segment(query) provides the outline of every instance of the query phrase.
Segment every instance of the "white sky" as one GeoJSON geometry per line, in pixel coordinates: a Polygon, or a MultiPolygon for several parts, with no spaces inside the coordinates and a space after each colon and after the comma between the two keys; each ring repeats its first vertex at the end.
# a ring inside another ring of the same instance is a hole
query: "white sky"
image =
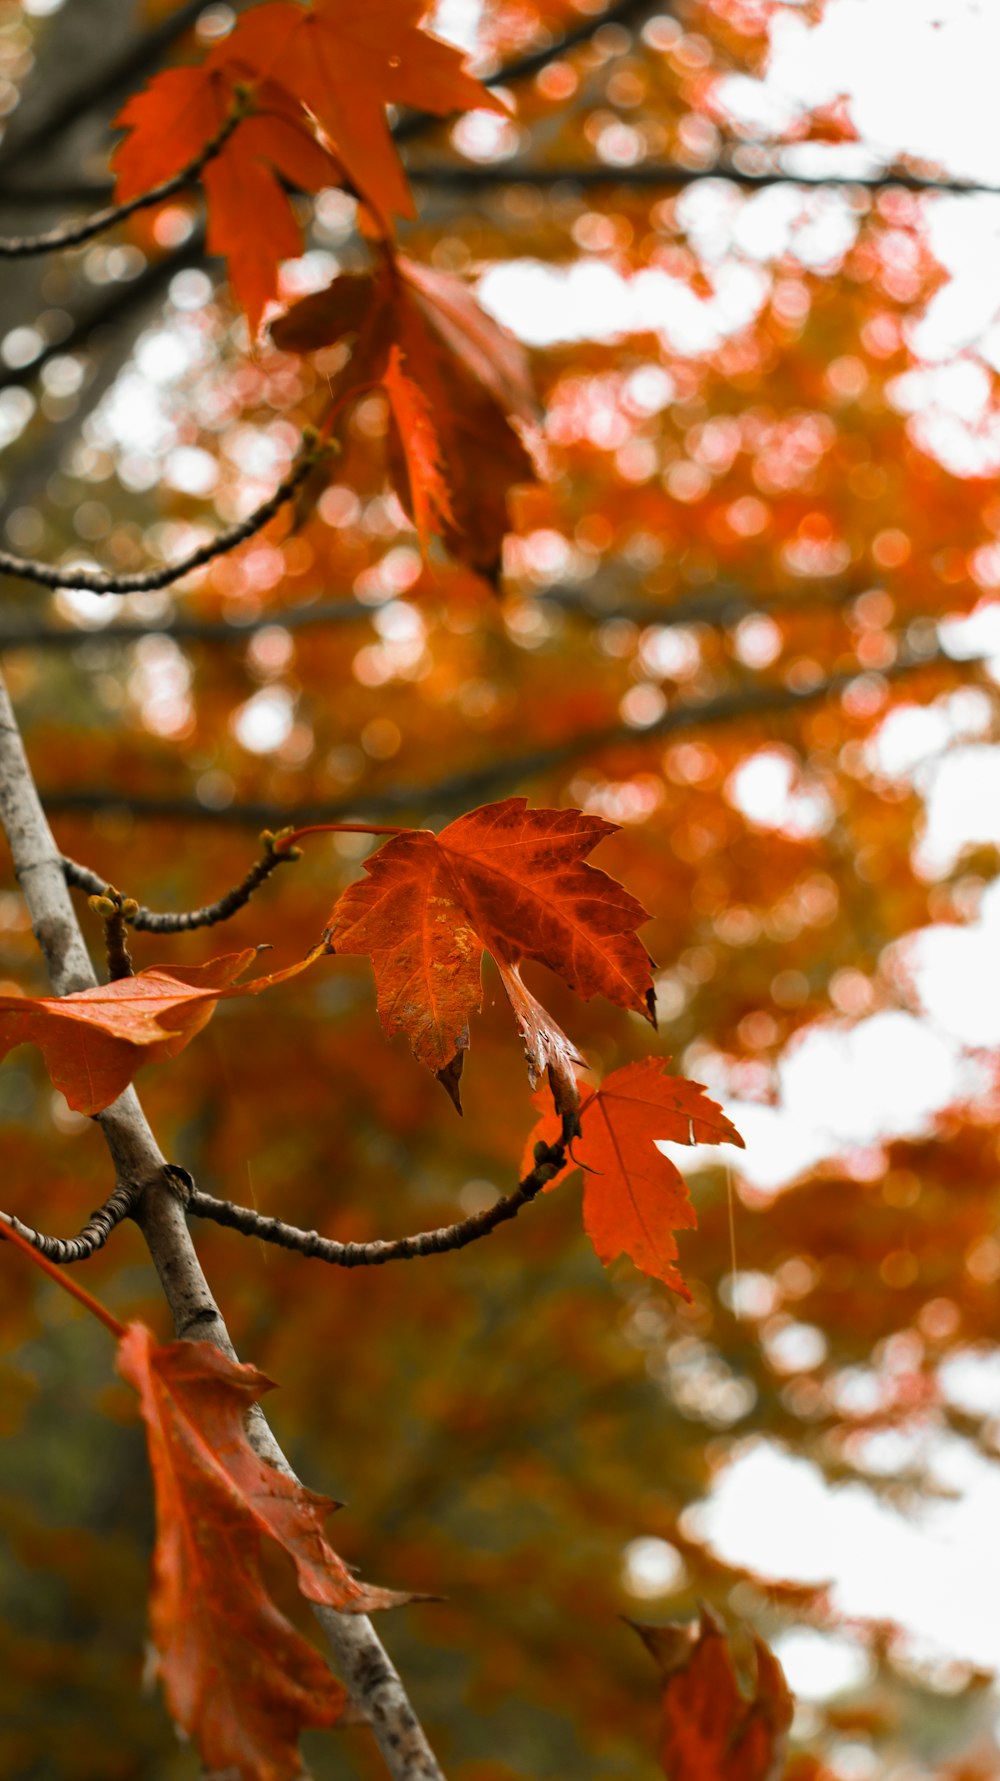
{"type": "MultiPolygon", "coordinates": [[[[912,1634],[915,1646],[1000,1670],[1000,1470],[960,1445],[937,1436],[927,1451],[938,1476],[958,1493],[958,1501],[934,1504],[907,1520],[858,1485],[831,1491],[808,1461],[789,1459],[768,1442],[748,1443],[699,1513],[699,1530],[728,1558],[771,1576],[833,1581],[833,1603],[844,1615],[895,1619],[912,1634]]],[[[932,927],[913,939],[909,958],[922,1012],[884,1011],[853,1025],[833,1022],[804,1036],[781,1061],[778,1108],[726,1105],[748,1140],[745,1177],[775,1189],[836,1150],[925,1129],[934,1110],[975,1089],[983,1064],[969,1050],[1000,1045],[1000,888],[985,892],[978,918],[963,929],[932,927]]],[[[1000,184],[997,84],[1000,73],[1000,2],[984,0],[828,0],[823,23],[811,28],[790,6],[778,22],[771,65],[763,82],[740,82],[732,96],[741,114],[764,130],[789,122],[801,105],[824,104],[847,93],[856,126],[877,152],[868,165],[905,153],[941,162],[949,173],[1000,184]]],[[[968,410],[954,425],[975,428],[988,393],[969,399],[970,354],[1000,364],[1000,198],[937,198],[929,205],[932,244],[951,276],[912,332],[911,345],[930,367],[945,367],[945,383],[915,396],[968,410]]],[[[881,770],[912,777],[926,799],[926,828],[919,855],[929,873],[945,870],[971,841],[1000,841],[1000,749],[974,739],[959,712],[943,710],[939,708],[890,716],[876,746],[881,770]]],[[[858,1676],[846,1646],[792,1638],[781,1649],[792,1686],[808,1697],[827,1694],[858,1676]]],[[[948,645],[956,655],[1000,647],[1000,613],[949,628],[948,645]]],[[[1000,1413],[999,1372],[974,1357],[963,1364],[981,1411],[1000,1413]]],[[[540,277],[532,273],[532,330],[548,325],[540,277]]],[[[604,285],[599,332],[609,331],[610,286],[604,285]]],[[[780,205],[763,214],[761,237],[780,224],[780,205]]],[[[488,296],[498,309],[507,307],[507,287],[495,282],[488,296]]],[[[847,165],[861,171],[866,158],[854,149],[819,151],[854,157],[847,165]]],[[[565,280],[561,298],[586,294],[586,285],[565,280]]],[[[588,317],[573,310],[572,327],[584,333],[588,317]]]]}

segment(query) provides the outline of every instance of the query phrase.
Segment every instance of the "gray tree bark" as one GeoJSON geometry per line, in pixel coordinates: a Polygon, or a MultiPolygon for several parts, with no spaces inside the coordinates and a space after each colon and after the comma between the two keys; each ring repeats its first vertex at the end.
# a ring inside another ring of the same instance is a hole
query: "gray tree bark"
{"type": "MultiPolygon", "coordinates": [[[[114,1165],[116,1185],[141,1189],[134,1216],[142,1231],[168,1303],[178,1338],[209,1341],[235,1359],[235,1349],[197,1257],[180,1197],[133,1088],[97,1117],[114,1165]]],[[[96,977],[68,892],[60,854],[40,802],[7,689],[0,678],[0,823],[6,832],[13,864],[57,996],[94,986],[96,977]]],[[[368,1618],[313,1606],[352,1700],[369,1723],[393,1781],[445,1781],[398,1675],[368,1618]]],[[[293,1472],[258,1406],[249,1422],[249,1439],[260,1457],[291,1477],[293,1472]]]]}

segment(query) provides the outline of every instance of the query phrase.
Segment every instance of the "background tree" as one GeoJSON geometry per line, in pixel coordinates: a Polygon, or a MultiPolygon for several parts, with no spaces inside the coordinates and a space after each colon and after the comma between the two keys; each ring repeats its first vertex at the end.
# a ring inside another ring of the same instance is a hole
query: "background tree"
{"type": "MultiPolygon", "coordinates": [[[[379,239],[407,200],[378,127],[303,90],[333,139],[324,145],[264,86],[315,78],[279,36],[291,8],[237,7],[245,67],[229,73],[231,8],[161,5],[125,22],[112,0],[0,6],[8,129],[0,149],[9,267],[0,296],[5,492],[4,670],[73,887],[101,895],[110,883],[157,911],[202,911],[253,868],[257,830],[345,822],[432,827],[510,795],[620,823],[598,861],[653,913],[641,936],[659,965],[660,1051],[726,1103],[767,1105],[795,1037],[914,1006],[909,935],[973,918],[996,865],[992,846],[936,862],[918,847],[926,818],[905,727],[923,712],[942,745],[994,736],[993,682],[953,626],[996,585],[989,339],[963,352],[978,393],[971,427],[925,412],[916,324],[943,279],[927,239],[937,170],[876,164],[849,184],[822,158],[853,130],[843,106],[789,115],[772,141],[739,105],[786,7],[750,0],[609,8],[491,3],[472,19],[480,74],[506,114],[403,40],[393,130],[420,208],[398,231],[408,265],[387,264],[379,239]],[[541,420],[527,455],[528,383],[519,357],[459,296],[464,285],[529,338],[541,420]],[[178,177],[159,203],[86,237],[70,221],[178,177]],[[63,251],[34,254],[23,237],[53,228],[63,251]],[[108,182],[111,119],[128,129],[108,182]],[[139,591],[93,597],[103,575],[139,591]]],[[[947,1362],[991,1343],[999,1266],[993,1079],[981,1066],[974,1088],[917,1133],[812,1165],[777,1199],[717,1167],[691,1177],[699,1227],[678,1240],[689,1304],[621,1260],[605,1275],[580,1229],[578,1177],[463,1252],[344,1273],[193,1219],[198,1251],[238,1349],[279,1381],[273,1425],[308,1484],[352,1503],[335,1525],[338,1550],[367,1577],[448,1600],[397,1615],[384,1634],[446,1772],[467,1781],[536,1774],[653,1776],[678,1755],[656,1741],[656,1671],[617,1615],[692,1617],[699,1597],[764,1636],[834,1623],[825,1593],[742,1572],[704,1542],[696,1508],[755,1435],[903,1504],[936,1484],[921,1460],[943,1436],[994,1459],[997,1425],[947,1392],[947,1362]]],[[[515,1186],[535,1119],[500,979],[490,965],[459,1120],[403,1038],[385,1046],[364,958],[340,957],[256,998],[224,1000],[192,1045],[139,1080],[162,1151],[212,1196],[347,1244],[474,1218],[515,1186]]],[[[4,1250],[1,1756],[5,1775],[193,1777],[198,1756],[171,1743],[160,1702],[140,1689],[150,1525],[148,1466],[130,1389],[111,1381],[107,1336],[4,1250]]],[[[988,1695],[976,1671],[932,1664],[883,1624],[852,1629],[872,1660],[864,1689],[797,1717],[787,1775],[992,1772],[988,1695]]],[[[110,1190],[105,1146],[25,1049],[2,1069],[6,1212],[34,1231],[75,1232],[110,1190]]],[[[30,930],[33,915],[60,994],[90,968],[59,926],[59,870],[38,891],[37,823],[9,715],[3,718],[4,816],[23,887],[2,897],[3,1006],[50,989],[30,930]]],[[[351,832],[310,840],[231,913],[224,951],[274,941],[277,972],[307,955],[377,842],[351,832]]],[[[528,963],[525,980],[603,1077],[651,1054],[649,1028],[528,963]]],[[[85,1272],[112,1315],[171,1332],[139,1232],[124,1221],[85,1272]]],[[[210,1308],[183,1244],[182,1202],[160,1181],[139,1212],[182,1327],[210,1308]]],[[[195,967],[222,950],[214,937],[131,914],[134,963],[195,967]]],[[[315,1776],[385,1772],[368,1730],[349,1727],[302,1743],[315,1776]]],[[[125,1176],[160,1166],[132,1109],[104,1121],[125,1176]]],[[[95,958],[121,961],[123,911],[79,908],[95,958]]],[[[310,1618],[280,1567],[272,1592],[305,1637],[310,1618]]]]}

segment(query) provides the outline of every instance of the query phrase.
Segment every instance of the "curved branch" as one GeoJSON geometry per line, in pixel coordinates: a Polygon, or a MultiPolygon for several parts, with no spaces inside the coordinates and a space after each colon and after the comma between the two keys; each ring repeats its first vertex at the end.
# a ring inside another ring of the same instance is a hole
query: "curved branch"
{"type": "Polygon", "coordinates": [[[48,1259],[64,1266],[86,1260],[105,1245],[112,1231],[135,1210],[141,1190],[130,1184],[122,1184],[116,1188],[103,1205],[93,1212],[77,1236],[71,1239],[61,1239],[47,1235],[25,1224],[13,1214],[0,1211],[0,1221],[5,1222],[48,1259]]]}
{"type": "MultiPolygon", "coordinates": [[[[244,879],[212,904],[194,910],[177,912],[157,912],[141,904],[132,912],[123,914],[124,923],[136,930],[160,934],[175,934],[213,926],[225,921],[247,904],[254,893],[282,863],[295,861],[300,855],[297,849],[276,850],[273,844],[275,837],[267,831],[261,836],[266,851],[248,871],[244,879]]],[[[62,855],[62,866],[66,883],[91,895],[101,896],[107,893],[107,882],[89,868],[62,855]]]]}
{"type": "Polygon", "coordinates": [[[346,1243],[320,1236],[316,1231],[304,1231],[281,1220],[192,1189],[186,1203],[189,1213],[328,1264],[345,1268],[371,1266],[459,1250],[492,1233],[500,1225],[511,1220],[563,1169],[568,1156],[565,1142],[552,1146],[538,1144],[534,1169],[520,1181],[516,1189],[490,1207],[453,1224],[397,1239],[346,1243]]]}
{"type": "Polygon", "coordinates": [[[122,595],[159,590],[173,584],[194,570],[231,551],[261,530],[294,494],[314,466],[323,449],[315,443],[309,443],[271,496],[244,520],[221,531],[211,541],[172,563],[161,565],[154,569],[116,574],[108,571],[62,568],[0,550],[0,574],[5,574],[53,589],[85,590],[100,595],[122,595]]]}
{"type": "Polygon", "coordinates": [[[222,151],[234,131],[246,116],[246,111],[238,104],[223,125],[198,154],[170,178],[120,205],[108,205],[80,223],[65,223],[37,235],[0,235],[0,260],[24,260],[38,253],[52,253],[60,248],[74,248],[135,215],[135,210],[145,210],[180,191],[200,174],[202,169],[222,151]]]}
{"type": "MultiPolygon", "coordinates": [[[[483,78],[483,84],[490,87],[511,84],[536,74],[551,63],[591,40],[602,27],[616,24],[627,25],[653,9],[654,0],[618,0],[605,10],[588,15],[585,20],[550,43],[514,59],[483,78]]],[[[408,142],[416,139],[443,122],[439,116],[418,112],[400,120],[393,128],[393,137],[398,142],[408,142]]],[[[670,10],[661,0],[660,10],[670,10]]]]}
{"type": "MultiPolygon", "coordinates": [[[[653,0],[618,0],[604,11],[590,13],[585,19],[554,41],[531,51],[508,63],[494,74],[485,77],[484,82],[488,86],[509,84],[535,75],[551,63],[592,40],[598,31],[610,25],[629,25],[653,10],[653,0]]],[[[671,4],[660,4],[659,11],[671,12],[671,4]]]]}
{"type": "Polygon", "coordinates": [[[76,223],[65,224],[32,236],[0,237],[0,259],[25,258],[80,245],[112,228],[140,210],[154,205],[183,189],[196,178],[206,164],[219,154],[248,111],[238,104],[221,127],[194,159],[177,173],[144,193],[117,205],[111,205],[76,223]]]}

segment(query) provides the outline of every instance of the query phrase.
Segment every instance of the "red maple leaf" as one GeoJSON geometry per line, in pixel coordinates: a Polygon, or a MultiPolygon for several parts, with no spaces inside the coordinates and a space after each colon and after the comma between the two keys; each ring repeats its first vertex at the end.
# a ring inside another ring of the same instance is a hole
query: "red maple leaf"
{"type": "Polygon", "coordinates": [[[461,280],[421,266],[404,256],[386,256],[373,274],[340,276],[325,290],[302,299],[272,324],[272,338],[282,351],[314,352],[354,332],[358,336],[350,361],[333,391],[338,406],[352,391],[382,382],[388,389],[396,432],[390,448],[390,465],[400,498],[419,527],[437,530],[455,555],[492,579],[497,573],[502,538],[508,528],[507,495],[512,485],[532,479],[535,469],[514,421],[530,426],[536,414],[526,358],[520,345],[484,313],[461,280]],[[421,418],[418,435],[413,411],[418,401],[421,418]]]}
{"type": "Polygon", "coordinates": [[[704,1607],[699,1627],[675,1623],[659,1627],[630,1622],[656,1660],[663,1679],[660,1758],[667,1781],[777,1781],[783,1770],[785,1737],[792,1718],[794,1703],[777,1659],[761,1639],[754,1637],[756,1673],[752,1698],[746,1699],[739,1687],[728,1640],[720,1622],[704,1607]]]}
{"type": "Polygon", "coordinates": [[[157,1523],[150,1616],[160,1673],[173,1717],[196,1740],[204,1765],[214,1771],[235,1768],[250,1781],[290,1781],[302,1772],[295,1745],[302,1728],[329,1725],[340,1717],[347,1697],[314,1650],[270,1599],[261,1574],[261,1541],[275,1541],[294,1562],[300,1592],[309,1600],[346,1612],[365,1612],[411,1599],[359,1583],[324,1539],[324,1518],[335,1506],[257,1457],[246,1436],[245,1417],[253,1404],[273,1383],[252,1367],[236,1363],[207,1343],[178,1342],[160,1347],[142,1324],[128,1326],[118,1348],[118,1369],[139,1394],[155,1487],[157,1523]]]}
{"type": "MultiPolygon", "coordinates": [[[[692,1296],[675,1264],[678,1254],[674,1231],[695,1228],[697,1221],[684,1179],[674,1164],[657,1148],[657,1140],[684,1144],[729,1142],[744,1147],[740,1135],[698,1084],[665,1074],[664,1060],[652,1057],[614,1071],[580,1105],[581,1137],[574,1143],[573,1158],[551,1186],[579,1165],[585,1172],[583,1224],[599,1258],[606,1265],[625,1252],[641,1270],[660,1279],[688,1301],[692,1296]]],[[[560,1134],[559,1121],[547,1112],[531,1133],[525,1155],[525,1173],[533,1167],[535,1143],[555,1144],[560,1134]]]]}
{"type": "Polygon", "coordinates": [[[518,1022],[533,1083],[547,1069],[559,1112],[572,1112],[579,1101],[573,1066],[579,1060],[570,1042],[521,982],[518,966],[526,959],[548,966],[585,1000],[598,993],[653,1020],[653,992],[649,959],[635,931],[649,917],[634,897],[583,859],[616,825],[575,810],[528,810],[524,798],[513,798],[461,816],[439,834],[421,830],[393,838],[366,865],[367,878],[348,887],[335,906],[326,932],[332,951],[368,954],[373,962],[381,1019],[388,1036],[405,1032],[418,1059],[440,1075],[457,1106],[462,1055],[469,1046],[468,1021],[481,1005],[481,961],[485,950],[495,959],[518,1022]]]}
{"type": "Polygon", "coordinates": [[[219,1000],[253,994],[296,975],[310,963],[315,953],[280,971],[239,984],[234,981],[258,954],[251,948],[193,967],[153,966],[130,977],[59,998],[0,995],[0,1061],[18,1044],[31,1042],[41,1050],[50,1078],[74,1110],[89,1115],[102,1111],[120,1095],[143,1064],[176,1056],[205,1027],[219,1000]]]}
{"type": "Polygon", "coordinates": [[[404,461],[403,468],[406,486],[404,505],[411,514],[422,545],[425,549],[430,535],[455,526],[449,492],[442,468],[442,449],[427,399],[419,385],[406,373],[399,347],[392,345],[382,381],[389,401],[404,461]]]}
{"type": "MultiPolygon", "coordinates": [[[[299,101],[272,81],[255,86],[252,114],[244,118],[201,174],[208,204],[207,250],[225,257],[234,294],[255,333],[268,302],[277,296],[277,272],[282,260],[302,253],[303,233],[279,177],[308,192],[343,182],[342,167],[318,140],[299,101]]],[[[250,70],[232,61],[228,45],[221,45],[203,65],[166,70],[127,103],[114,121],[129,132],[113,155],[119,202],[142,194],[187,166],[216,135],[234,109],[237,85],[254,79],[250,70]]]]}
{"type": "Polygon", "coordinates": [[[461,52],[419,27],[428,7],[425,0],[316,0],[308,7],[291,0],[273,0],[244,14],[227,42],[228,53],[268,79],[279,81],[310,109],[331,141],[354,187],[373,208],[390,234],[392,215],[415,215],[411,194],[386,120],[386,105],[412,106],[442,116],[465,110],[486,108],[506,113],[506,106],[478,81],[463,71],[461,52]]]}

